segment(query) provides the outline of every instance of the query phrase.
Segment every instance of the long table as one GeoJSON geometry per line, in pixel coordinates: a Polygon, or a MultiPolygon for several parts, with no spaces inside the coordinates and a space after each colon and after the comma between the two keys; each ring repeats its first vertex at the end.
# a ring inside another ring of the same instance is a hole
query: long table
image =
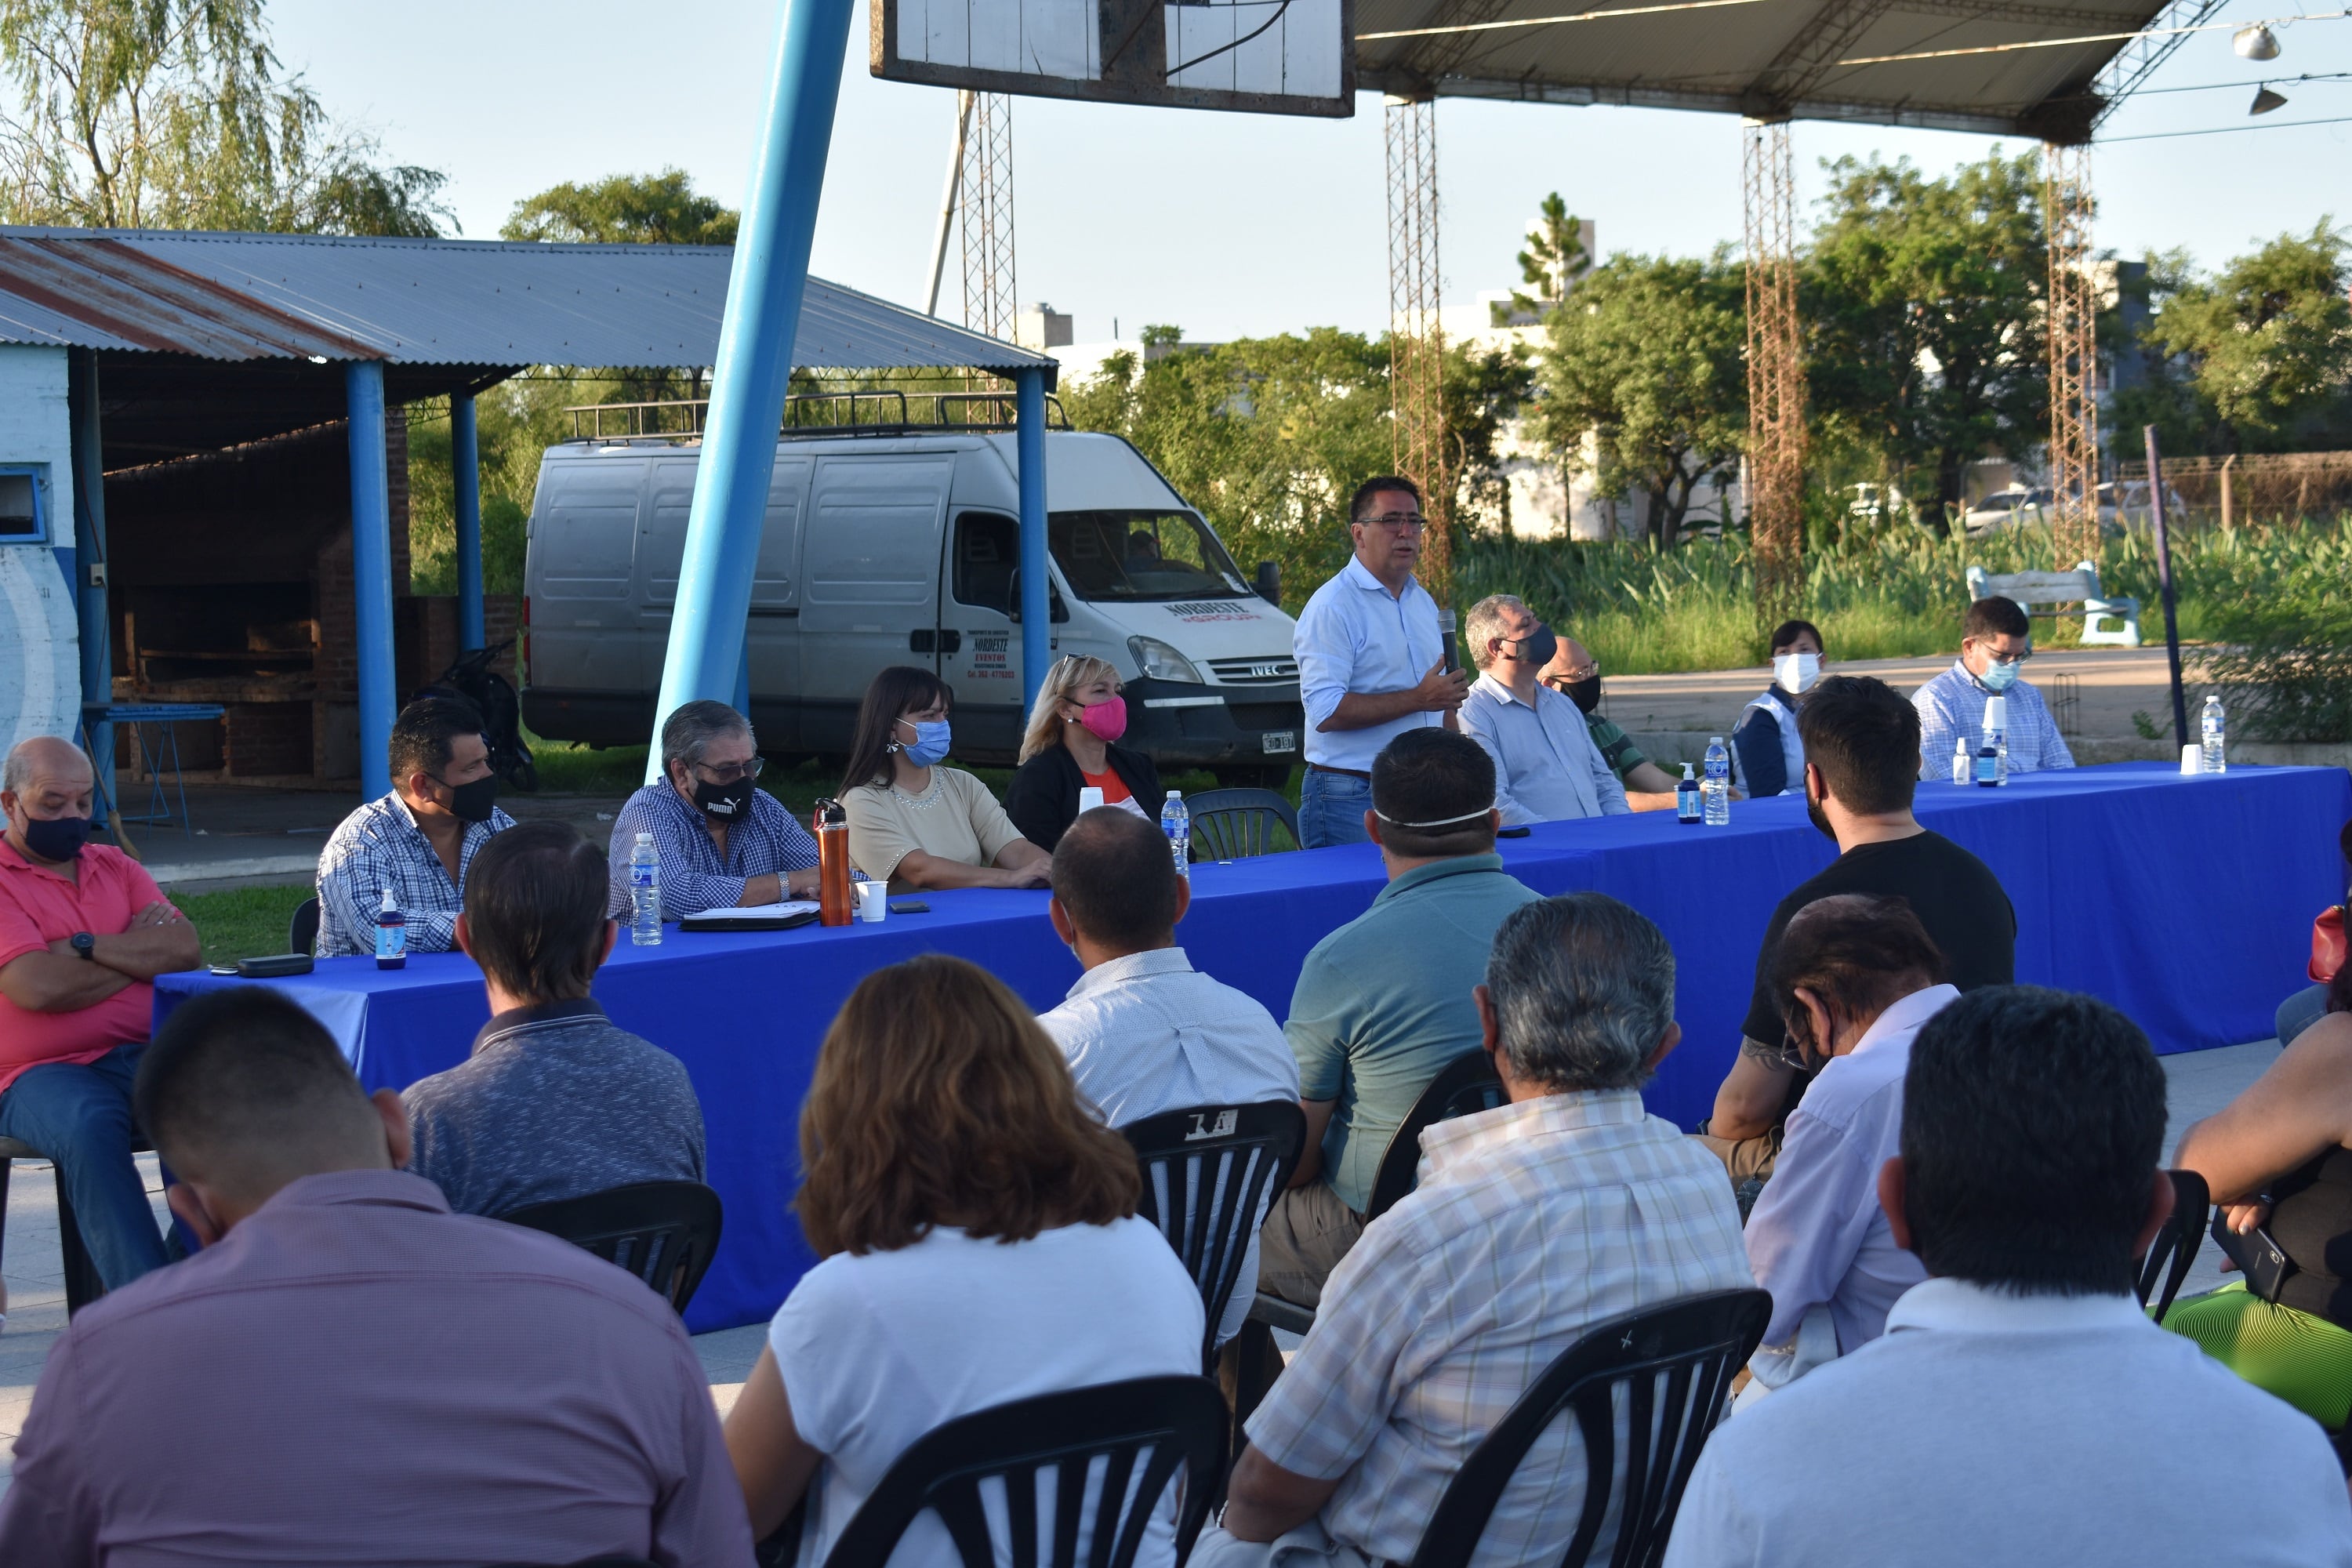
{"type": "MultiPolygon", "coordinates": [[[[2005,884],[2019,914],[2018,979],[2100,994],[2132,1014],[2163,1053],[2266,1038],[2275,1005],[2301,979],[2310,920],[2343,894],[2334,839],[2352,810],[2352,775],[2338,768],[2240,768],[2220,777],[2185,777],[2157,764],[2125,764],[2019,777],[2000,791],[1922,784],[1916,806],[1921,821],[1983,857],[2005,884]]],[[[707,1126],[709,1180],[725,1203],[724,1239],[687,1318],[697,1331],[764,1320],[814,1260],[788,1209],[797,1181],[797,1117],[824,1030],[856,983],[877,968],[929,951],[955,953],[991,969],[1041,1011],[1060,1000],[1079,971],[1046,920],[1044,892],[978,889],[929,895],[934,912],[842,928],[735,934],[667,932],[659,947],[618,946],[593,989],[614,1020],[679,1056],[696,1084],[707,1126]]],[[[1678,955],[1677,1007],[1685,1039],[1645,1093],[1653,1110],[1686,1127],[1706,1116],[1738,1040],[1762,931],[1777,900],[1833,858],[1834,847],[1811,826],[1797,798],[1736,804],[1728,827],[1684,827],[1664,813],[1547,825],[1499,846],[1508,869],[1541,894],[1595,889],[1622,899],[1659,923],[1678,955]]],[[[1194,903],[1179,934],[1197,967],[1252,994],[1282,1018],[1304,955],[1323,935],[1363,911],[1385,880],[1375,849],[1360,845],[1194,868],[1194,903]]],[[[311,974],[276,983],[336,1030],[368,1088],[401,1088],[462,1060],[488,1012],[478,970],[461,953],[412,955],[404,971],[379,972],[366,957],[322,960],[311,974]]],[[[234,982],[195,972],[158,982],[157,1021],[189,994],[234,982]]]]}

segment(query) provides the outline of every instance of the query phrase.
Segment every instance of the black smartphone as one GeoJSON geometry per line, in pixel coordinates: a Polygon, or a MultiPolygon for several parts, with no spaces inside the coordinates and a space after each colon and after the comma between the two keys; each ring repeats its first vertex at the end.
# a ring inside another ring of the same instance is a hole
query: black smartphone
{"type": "Polygon", "coordinates": [[[2298,1268],[2265,1229],[2258,1226],[2242,1234],[2229,1228],[2226,1209],[2217,1210],[2210,1226],[2210,1235],[2242,1273],[2249,1291],[2266,1302],[2275,1304],[2284,1284],[2298,1268]]]}
{"type": "Polygon", "coordinates": [[[930,912],[930,907],[927,901],[917,900],[900,900],[892,901],[888,905],[890,912],[899,914],[912,914],[930,912]]]}
{"type": "Polygon", "coordinates": [[[1524,825],[1498,828],[1496,835],[1499,838],[1524,838],[1531,836],[1531,826],[1524,825]]]}

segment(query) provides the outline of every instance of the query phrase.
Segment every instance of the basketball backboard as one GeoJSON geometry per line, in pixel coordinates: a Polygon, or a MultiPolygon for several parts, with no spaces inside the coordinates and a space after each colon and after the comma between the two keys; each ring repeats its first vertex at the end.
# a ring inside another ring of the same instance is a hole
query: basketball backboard
{"type": "Polygon", "coordinates": [[[1348,117],[1354,111],[1353,0],[870,0],[870,62],[873,74],[886,79],[976,90],[1186,108],[1348,117]]]}

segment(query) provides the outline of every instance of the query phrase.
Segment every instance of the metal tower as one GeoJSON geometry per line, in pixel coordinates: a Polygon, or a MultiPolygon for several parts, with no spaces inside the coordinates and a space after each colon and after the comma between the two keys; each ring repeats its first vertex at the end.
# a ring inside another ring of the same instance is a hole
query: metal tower
{"type": "Polygon", "coordinates": [[[1013,341],[1017,318],[1010,95],[974,93],[968,133],[963,135],[960,205],[963,266],[964,319],[968,328],[1001,341],[1013,341]]]}
{"type": "Polygon", "coordinates": [[[1758,618],[1766,626],[1796,613],[1802,600],[1806,385],[1797,296],[1794,175],[1788,121],[1747,122],[1743,134],[1748,395],[1748,494],[1758,618]]]}
{"type": "Polygon", "coordinates": [[[1449,608],[1452,584],[1451,520],[1454,479],[1443,397],[1434,101],[1389,98],[1385,127],[1391,306],[1390,332],[1394,469],[1420,485],[1428,526],[1419,577],[1442,608],[1449,608]]]}
{"type": "Polygon", "coordinates": [[[2096,317],[2097,302],[2090,273],[2092,209],[2090,146],[2045,143],[2043,151],[2044,195],[2048,259],[2047,321],[2050,410],[2049,475],[2056,569],[2063,570],[2083,560],[2096,560],[2099,547],[2096,317]]]}

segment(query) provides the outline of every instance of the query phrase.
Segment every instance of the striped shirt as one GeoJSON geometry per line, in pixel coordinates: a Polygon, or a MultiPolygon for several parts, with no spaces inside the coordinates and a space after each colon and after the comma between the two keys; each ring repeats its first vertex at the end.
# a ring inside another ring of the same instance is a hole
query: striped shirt
{"type": "MultiPolygon", "coordinates": [[[[1685,1295],[1751,1285],[1734,1200],[1719,1163],[1667,1122],[1646,1113],[1637,1090],[1552,1094],[1442,1123],[1423,1134],[1420,1187],[1370,1226],[1334,1272],[1307,1341],[1246,1426],[1250,1441],[1283,1468],[1313,1479],[1344,1478],[1321,1513],[1331,1536],[1377,1560],[1410,1561],[1448,1482],[1536,1377],[1595,1321],[1685,1295]]],[[[1586,1474],[1582,1441],[1572,1421],[1553,1424],[1497,1503],[1473,1564],[1557,1562],[1577,1527],[1586,1474]]],[[[1614,1540],[1613,1520],[1592,1549],[1599,1561],[1614,1540]]]]}
{"type": "Polygon", "coordinates": [[[336,827],[321,854],[315,885],[321,913],[315,955],[373,954],[383,892],[390,889],[405,919],[406,948],[413,952],[441,952],[454,949],[454,921],[462,909],[462,882],[476,853],[492,835],[515,825],[515,818],[495,806],[488,822],[467,825],[462,839],[457,879],[453,881],[431,843],[418,826],[407,803],[395,791],[361,806],[336,827]]]}
{"type": "Polygon", "coordinates": [[[666,781],[643,786],[624,805],[615,820],[608,851],[616,910],[629,908],[629,860],[638,833],[651,832],[658,857],[663,917],[672,921],[709,910],[737,908],[751,878],[814,868],[820,856],[813,837],[775,797],[755,788],[749,819],[730,826],[723,858],[702,814],[666,781]]]}
{"type": "MultiPolygon", "coordinates": [[[[1987,698],[1993,693],[1958,658],[1950,668],[1921,686],[1911,700],[1921,719],[1922,780],[1948,782],[1958,741],[1963,734],[1972,742],[1980,735],[1987,698]]],[[[2020,679],[2006,691],[2005,732],[2011,773],[2074,768],[2076,764],[2038,689],[2020,679]]]]}

